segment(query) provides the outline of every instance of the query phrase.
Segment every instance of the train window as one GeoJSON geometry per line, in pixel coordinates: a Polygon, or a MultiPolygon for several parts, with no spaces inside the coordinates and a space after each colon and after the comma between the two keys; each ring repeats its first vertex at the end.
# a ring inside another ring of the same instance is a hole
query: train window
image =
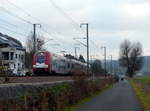
{"type": "Polygon", "coordinates": [[[72,68],[74,68],[74,65],[72,63],[72,68]]]}
{"type": "Polygon", "coordinates": [[[70,64],[68,62],[68,68],[70,68],[70,64]]]}
{"type": "Polygon", "coordinates": [[[61,62],[64,63],[66,61],[62,59],[61,62]]]}
{"type": "Polygon", "coordinates": [[[41,54],[37,55],[36,62],[39,63],[44,63],[45,61],[45,57],[43,53],[39,53],[41,54]]]}

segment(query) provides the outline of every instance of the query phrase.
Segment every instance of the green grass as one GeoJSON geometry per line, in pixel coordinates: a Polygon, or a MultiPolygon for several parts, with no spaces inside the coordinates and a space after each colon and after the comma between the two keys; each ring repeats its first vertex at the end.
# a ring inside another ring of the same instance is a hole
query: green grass
{"type": "Polygon", "coordinates": [[[99,95],[103,92],[112,87],[112,85],[111,85],[107,86],[107,87],[102,89],[102,90],[95,93],[94,95],[83,99],[76,104],[68,107],[69,108],[66,108],[62,111],[73,111],[74,110],[83,104],[90,101],[91,100],[99,95]]]}
{"type": "Polygon", "coordinates": [[[64,84],[60,84],[52,86],[46,89],[49,91],[55,94],[58,94],[62,92],[66,89],[70,87],[71,86],[67,83],[62,83],[64,84]]]}
{"type": "Polygon", "coordinates": [[[150,77],[148,76],[144,77],[137,77],[133,79],[136,80],[147,86],[150,86],[150,77]]]}
{"type": "MultiPolygon", "coordinates": [[[[142,106],[143,110],[144,111],[150,111],[150,97],[146,96],[142,88],[143,87],[139,87],[134,80],[134,79],[130,79],[129,81],[135,92],[142,106]]],[[[150,78],[144,78],[146,77],[142,78],[136,78],[135,80],[139,80],[143,83],[147,85],[148,80],[150,80],[150,78]]]]}

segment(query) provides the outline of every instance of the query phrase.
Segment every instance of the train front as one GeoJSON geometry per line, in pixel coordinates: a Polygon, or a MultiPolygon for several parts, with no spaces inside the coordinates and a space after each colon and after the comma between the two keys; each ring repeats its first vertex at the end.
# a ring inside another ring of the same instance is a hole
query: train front
{"type": "Polygon", "coordinates": [[[51,64],[50,60],[51,62],[51,57],[49,52],[38,52],[34,54],[33,61],[33,71],[35,75],[43,75],[51,72],[51,64]]]}

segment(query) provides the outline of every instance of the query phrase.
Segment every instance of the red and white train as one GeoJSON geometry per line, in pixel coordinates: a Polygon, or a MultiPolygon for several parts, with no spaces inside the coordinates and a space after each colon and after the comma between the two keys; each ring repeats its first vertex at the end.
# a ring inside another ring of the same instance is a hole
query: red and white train
{"type": "Polygon", "coordinates": [[[74,70],[78,68],[78,69],[81,68],[82,70],[86,70],[87,66],[87,64],[73,59],[69,59],[65,57],[57,55],[53,53],[46,51],[40,51],[42,52],[38,52],[34,54],[33,63],[33,71],[35,75],[38,74],[38,75],[41,74],[46,74],[44,73],[53,74],[69,74],[74,70]]]}

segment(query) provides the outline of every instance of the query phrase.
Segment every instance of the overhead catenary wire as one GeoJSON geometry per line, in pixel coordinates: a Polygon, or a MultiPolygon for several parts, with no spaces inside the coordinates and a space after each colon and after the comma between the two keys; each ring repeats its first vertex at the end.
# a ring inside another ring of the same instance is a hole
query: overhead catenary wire
{"type": "Polygon", "coordinates": [[[24,22],[31,25],[32,24],[34,23],[29,22],[31,21],[26,20],[23,18],[13,13],[5,8],[0,6],[0,10],[1,8],[0,12],[1,11],[3,11],[11,16],[15,17],[24,22]]]}
{"type": "MultiPolygon", "coordinates": [[[[74,26],[75,24],[75,27],[78,31],[80,30],[78,30],[79,28],[76,28],[76,25],[78,27],[79,24],[74,20],[73,19],[73,18],[69,16],[69,15],[65,13],[63,9],[56,4],[53,0],[47,0],[50,1],[53,6],[65,17],[71,21],[74,26]]],[[[97,47],[96,43],[91,40],[90,41],[98,48],[98,45],[97,47]]],[[[83,44],[82,42],[79,43],[83,44]]],[[[83,31],[82,32],[83,34],[83,31]]],[[[78,40],[78,42],[79,42],[79,41],[78,40]]],[[[84,45],[84,46],[85,46],[86,45],[84,45]]]]}
{"type": "MultiPolygon", "coordinates": [[[[9,4],[22,11],[28,16],[29,16],[34,19],[45,25],[47,25],[45,23],[41,22],[42,21],[33,16],[30,16],[32,15],[26,12],[26,11],[15,4],[11,2],[8,0],[6,0],[9,4]]],[[[76,24],[78,23],[75,23],[73,19],[72,18],[68,16],[69,20],[70,18],[72,22],[74,22],[74,24],[76,24]]],[[[53,35],[51,34],[47,31],[43,30],[43,27],[42,30],[51,36],[53,35]]],[[[57,8],[61,10],[53,1],[52,2],[55,6],[57,8]]],[[[66,17],[68,15],[66,14],[65,13],[65,12],[64,13],[63,11],[61,12],[65,14],[66,17]]],[[[55,35],[55,37],[56,37],[56,36],[55,35]]],[[[58,38],[59,38],[59,37],[58,36],[58,38]]]]}
{"type": "Polygon", "coordinates": [[[23,33],[24,32],[24,33],[27,33],[27,30],[29,31],[29,28],[25,27],[20,28],[19,26],[17,26],[16,24],[11,23],[7,21],[0,18],[0,23],[1,25],[4,25],[9,27],[13,27],[13,31],[15,29],[18,30],[20,34],[20,30],[23,33]],[[25,29],[25,30],[22,30],[22,28],[25,29]],[[26,31],[25,31],[26,30],[26,31]]]}
{"type": "Polygon", "coordinates": [[[18,28],[16,25],[6,21],[0,18],[0,22],[1,20],[2,22],[7,24],[16,28],[18,28]]]}
{"type": "Polygon", "coordinates": [[[46,24],[42,22],[39,18],[35,17],[26,11],[22,8],[18,6],[12,2],[8,0],[6,0],[9,4],[13,6],[17,9],[18,9],[28,16],[37,21],[45,25],[46,25],[46,24]]]}
{"type": "Polygon", "coordinates": [[[67,14],[66,13],[63,9],[58,6],[53,0],[48,0],[55,8],[56,9],[60,12],[63,16],[71,21],[73,26],[74,26],[74,28],[78,29],[78,25],[79,25],[76,21],[71,18],[73,17],[71,17],[67,14]]]}
{"type": "MultiPolygon", "coordinates": [[[[49,0],[55,8],[65,16],[65,18],[66,18],[71,21],[71,22],[75,29],[77,29],[79,31],[78,29],[80,28],[77,28],[79,24],[76,22],[67,14],[52,0],[49,0]]],[[[7,0],[5,1],[9,2],[9,4],[13,5],[15,7],[20,10],[28,16],[32,18],[37,21],[38,21],[43,24],[46,25],[48,25],[44,23],[40,20],[30,14],[23,9],[16,5],[12,2],[9,1],[11,0],[7,0]]],[[[19,19],[20,20],[21,20],[29,24],[32,24],[30,21],[26,20],[23,18],[17,15],[12,13],[4,8],[3,9],[3,10],[12,16],[13,16],[19,19]]],[[[42,30],[50,36],[54,38],[55,39],[59,40],[63,38],[61,38],[53,34],[42,28],[41,30],[42,30]]]]}
{"type": "MultiPolygon", "coordinates": [[[[13,3],[8,0],[6,0],[8,3],[12,5],[16,8],[22,11],[24,12],[22,13],[24,13],[28,16],[29,16],[37,21],[38,21],[43,24],[46,25],[46,24],[42,22],[42,21],[37,18],[33,16],[30,16],[32,15],[28,13],[23,9],[13,3]]],[[[50,36],[54,38],[60,39],[62,38],[58,37],[54,36],[54,35],[43,28],[41,28],[41,30],[48,34],[50,36]]]]}
{"type": "Polygon", "coordinates": [[[23,34],[24,33],[17,32],[5,27],[0,25],[0,29],[1,28],[12,33],[16,33],[14,34],[20,35],[26,37],[28,36],[23,34]]]}
{"type": "MultiPolygon", "coordinates": [[[[12,16],[15,17],[20,20],[24,22],[32,25],[33,24],[29,21],[28,21],[21,17],[16,15],[17,14],[15,14],[11,12],[5,8],[4,7],[0,7],[3,11],[12,16]]],[[[47,31],[43,29],[42,30],[51,36],[54,36],[52,34],[47,31]]],[[[13,5],[19,9],[21,8],[17,7],[14,3],[13,5]]],[[[16,33],[19,34],[21,34],[15,31],[11,31],[16,33]]],[[[7,29],[9,30],[8,27],[7,29]]],[[[8,1],[9,0],[7,0],[7,1],[8,1]]],[[[12,4],[12,3],[11,2],[11,4],[12,4]]],[[[26,14],[27,14],[27,13],[26,12],[26,14]]],[[[29,15],[29,14],[28,13],[28,15],[29,15]]],[[[35,18],[34,17],[34,19],[35,19],[35,18]]],[[[12,25],[12,24],[11,23],[11,25],[12,25]]],[[[6,28],[5,27],[5,29],[6,29],[6,28]]],[[[56,38],[56,37],[55,36],[55,38],[56,38]]]]}
{"type": "MultiPolygon", "coordinates": [[[[23,11],[23,13],[27,15],[28,16],[29,16],[33,19],[39,22],[43,25],[48,26],[47,24],[46,24],[38,18],[36,17],[35,17],[29,13],[25,11],[25,10],[13,3],[8,0],[6,0],[8,3],[12,5],[16,8],[22,11],[23,11]]],[[[42,27],[41,30],[42,30],[48,34],[52,36],[52,34],[50,34],[46,29],[45,31],[42,27]]]]}
{"type": "MultiPolygon", "coordinates": [[[[8,14],[9,15],[18,19],[24,22],[25,23],[30,24],[28,25],[33,25],[31,22],[21,17],[10,11],[4,7],[0,6],[1,11],[3,11],[3,12],[8,14]]],[[[27,36],[22,33],[15,31],[12,30],[8,28],[4,27],[1,26],[2,29],[10,32],[18,35],[25,36],[27,36]]],[[[55,38],[60,39],[60,38],[55,36],[46,30],[42,28],[42,30],[52,37],[55,38]]],[[[35,18],[35,17],[29,15],[31,14],[29,14],[24,11],[24,13],[25,13],[29,16],[35,19],[36,19],[36,20],[42,22],[40,20],[35,18]]],[[[17,28],[17,26],[8,22],[6,23],[17,28]]],[[[11,3],[11,5],[15,6],[16,8],[20,9],[22,9],[16,6],[16,5],[11,3]]],[[[66,50],[66,49],[61,47],[61,49],[66,50]]]]}

